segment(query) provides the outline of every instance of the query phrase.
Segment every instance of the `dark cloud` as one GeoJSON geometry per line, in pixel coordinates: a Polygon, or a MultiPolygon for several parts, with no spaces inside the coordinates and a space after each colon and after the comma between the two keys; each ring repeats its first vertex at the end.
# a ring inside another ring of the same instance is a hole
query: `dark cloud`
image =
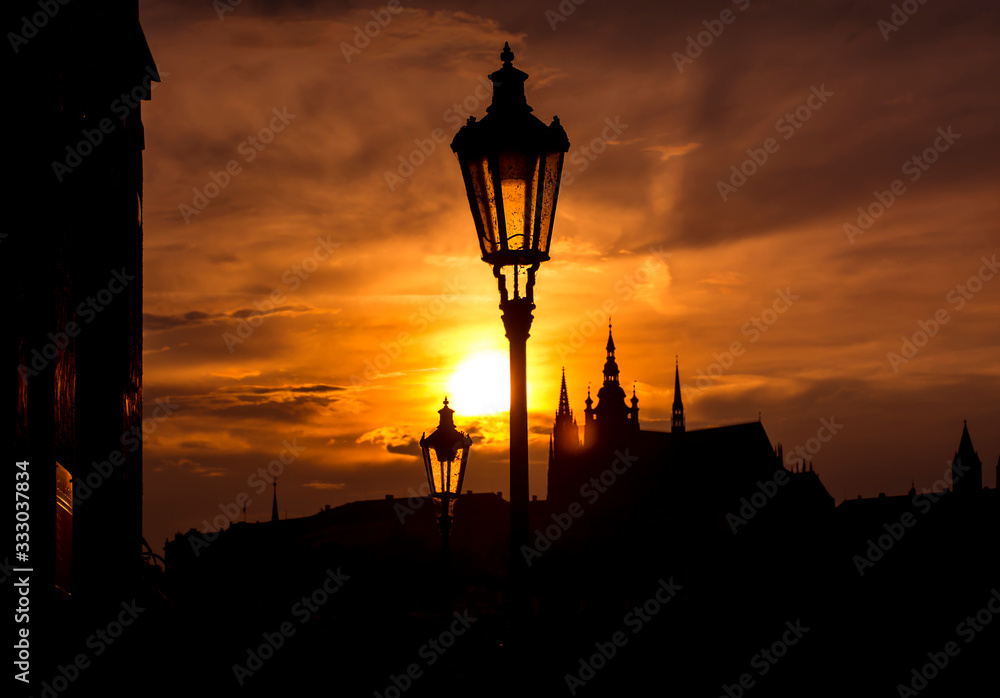
{"type": "Polygon", "coordinates": [[[388,452],[397,454],[417,456],[421,455],[421,449],[417,440],[411,438],[403,444],[387,444],[386,449],[388,452]]]}

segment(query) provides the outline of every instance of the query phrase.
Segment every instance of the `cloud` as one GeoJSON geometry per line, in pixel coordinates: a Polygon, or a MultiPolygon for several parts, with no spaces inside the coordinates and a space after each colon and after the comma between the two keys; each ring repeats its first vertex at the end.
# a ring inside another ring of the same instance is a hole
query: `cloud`
{"type": "Polygon", "coordinates": [[[681,156],[693,151],[701,145],[700,143],[691,142],[684,145],[676,146],[651,146],[642,149],[646,151],[656,152],[660,153],[660,161],[664,162],[672,158],[681,156]]]}
{"type": "Polygon", "coordinates": [[[320,490],[341,490],[346,487],[346,483],[340,482],[333,482],[313,481],[303,485],[303,487],[320,490]]]}
{"type": "Polygon", "coordinates": [[[355,443],[370,443],[376,446],[384,446],[386,451],[396,454],[405,455],[420,455],[420,449],[418,440],[408,434],[405,430],[394,427],[380,427],[367,432],[356,439],[355,443]]]}

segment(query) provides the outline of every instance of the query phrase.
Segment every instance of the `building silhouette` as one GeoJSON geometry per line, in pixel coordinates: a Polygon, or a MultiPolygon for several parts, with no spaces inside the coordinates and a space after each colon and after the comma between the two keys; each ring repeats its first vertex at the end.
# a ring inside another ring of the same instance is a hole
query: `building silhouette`
{"type": "MultiPolygon", "coordinates": [[[[724,695],[749,670],[761,696],[893,695],[915,665],[952,636],[957,622],[986,602],[1000,583],[1000,503],[997,490],[955,485],[955,490],[848,500],[836,507],[812,463],[785,454],[781,445],[771,443],[761,421],[687,430],[677,363],[670,432],[639,429],[637,397],[630,405],[621,389],[615,342],[609,333],[598,405],[589,402],[582,443],[563,371],[549,449],[548,497],[530,502],[531,546],[523,552],[530,564],[531,635],[524,653],[512,662],[505,653],[509,506],[500,493],[466,493],[457,500],[452,532],[452,571],[445,580],[436,567],[441,544],[432,498],[383,498],[326,508],[313,516],[254,524],[236,523],[222,531],[181,533],[166,544],[167,588],[181,610],[178,621],[186,630],[212,636],[221,627],[238,630],[237,650],[283,619],[289,607],[329,565],[340,565],[359,578],[330,611],[311,622],[308,639],[283,657],[282,670],[256,677],[247,692],[266,696],[276,690],[312,690],[324,685],[324,667],[336,657],[340,688],[361,694],[384,693],[386,678],[414,660],[414,648],[439,631],[452,612],[469,612],[477,618],[475,638],[455,645],[444,663],[412,684],[407,695],[511,694],[548,695],[566,691],[566,678],[623,626],[623,620],[667,580],[681,588],[676,597],[586,683],[587,695],[619,695],[655,686],[682,695],[724,695]],[[766,678],[749,664],[795,622],[810,630],[766,678]],[[246,607],[258,608],[257,620],[247,619],[246,607]],[[897,541],[887,531],[907,530],[897,541]]],[[[1000,640],[984,633],[958,666],[942,675],[925,695],[964,695],[994,679],[993,659],[1000,640]]],[[[966,426],[953,462],[964,478],[975,451],[966,426]]],[[[223,668],[215,668],[214,684],[223,690],[231,678],[223,668]]]]}
{"type": "Polygon", "coordinates": [[[638,400],[633,389],[630,408],[626,403],[626,394],[620,383],[620,373],[615,356],[615,346],[612,334],[611,322],[606,347],[606,358],[603,370],[603,383],[598,392],[598,402],[595,408],[588,390],[585,413],[585,430],[584,445],[590,447],[625,434],[634,434],[639,432],[638,407],[638,400]]]}
{"type": "Polygon", "coordinates": [[[961,495],[978,493],[983,487],[982,462],[974,448],[969,434],[967,422],[965,422],[958,450],[956,451],[952,461],[952,471],[953,489],[955,493],[961,495]]]}
{"type": "Polygon", "coordinates": [[[135,596],[147,569],[143,559],[152,555],[142,538],[142,216],[144,139],[140,108],[159,76],[138,20],[138,2],[53,3],[51,18],[34,2],[16,2],[9,15],[37,25],[20,31],[13,47],[8,99],[24,111],[17,121],[15,157],[9,172],[10,200],[18,205],[0,252],[14,303],[10,373],[16,405],[14,438],[8,442],[10,461],[26,461],[30,478],[31,546],[20,566],[31,568],[34,676],[41,677],[87,636],[108,608],[135,596]]]}

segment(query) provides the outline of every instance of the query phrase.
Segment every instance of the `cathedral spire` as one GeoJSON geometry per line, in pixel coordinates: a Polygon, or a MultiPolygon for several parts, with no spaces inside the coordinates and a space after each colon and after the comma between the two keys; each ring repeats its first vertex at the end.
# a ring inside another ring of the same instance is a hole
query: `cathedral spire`
{"type": "Polygon", "coordinates": [[[554,459],[558,460],[563,455],[576,451],[579,447],[579,433],[578,426],[573,416],[573,412],[569,405],[569,401],[565,373],[565,368],[563,368],[559,401],[559,406],[555,416],[552,435],[550,437],[550,462],[554,459]]]}
{"type": "Polygon", "coordinates": [[[272,514],[272,522],[277,522],[279,519],[277,499],[276,494],[276,490],[277,484],[276,479],[273,482],[273,491],[272,514]]]}
{"type": "Polygon", "coordinates": [[[952,463],[952,488],[955,493],[967,493],[976,492],[982,489],[982,463],[972,443],[967,424],[965,421],[959,447],[954,456],[952,463]]]}
{"type": "Polygon", "coordinates": [[[684,411],[681,394],[681,390],[679,376],[679,359],[675,355],[675,376],[674,397],[672,411],[672,424],[671,431],[675,433],[683,433],[685,430],[685,424],[684,411]]]}
{"type": "Polygon", "coordinates": [[[615,346],[612,334],[612,327],[609,317],[609,334],[608,341],[606,346],[607,354],[606,362],[603,370],[604,376],[604,385],[615,384],[619,383],[619,369],[615,357],[615,346]]]}
{"type": "Polygon", "coordinates": [[[565,367],[562,367],[562,376],[560,392],[557,415],[561,415],[572,414],[569,404],[568,394],[566,382],[565,367]]]}

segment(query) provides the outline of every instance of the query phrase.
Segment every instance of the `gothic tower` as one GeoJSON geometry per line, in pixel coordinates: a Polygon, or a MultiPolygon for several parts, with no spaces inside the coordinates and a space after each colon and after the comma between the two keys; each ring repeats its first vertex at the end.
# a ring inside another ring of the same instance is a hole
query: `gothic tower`
{"type": "Polygon", "coordinates": [[[569,403],[565,374],[565,368],[563,368],[559,400],[553,431],[553,450],[555,458],[578,450],[580,444],[579,439],[579,430],[569,403]]]}
{"type": "Polygon", "coordinates": [[[672,414],[671,433],[683,433],[685,430],[685,422],[679,377],[679,364],[675,356],[675,377],[674,396],[672,410],[672,414]]]}
{"type": "Polygon", "coordinates": [[[638,414],[638,398],[633,394],[631,409],[626,404],[626,395],[620,384],[620,374],[615,355],[615,346],[612,333],[611,323],[609,321],[609,335],[606,347],[606,361],[603,369],[604,381],[598,393],[598,403],[596,408],[590,409],[590,398],[588,393],[587,426],[585,430],[586,445],[592,445],[591,434],[595,439],[614,438],[639,431],[638,414]]]}
{"type": "Polygon", "coordinates": [[[588,382],[588,393],[585,402],[586,406],[585,411],[584,444],[588,446],[594,444],[597,437],[596,416],[596,412],[593,406],[593,401],[591,395],[590,386],[588,382]]]}
{"type": "Polygon", "coordinates": [[[956,452],[952,462],[952,490],[957,494],[975,493],[982,490],[982,464],[972,444],[968,429],[965,423],[958,451],[956,452]]]}

